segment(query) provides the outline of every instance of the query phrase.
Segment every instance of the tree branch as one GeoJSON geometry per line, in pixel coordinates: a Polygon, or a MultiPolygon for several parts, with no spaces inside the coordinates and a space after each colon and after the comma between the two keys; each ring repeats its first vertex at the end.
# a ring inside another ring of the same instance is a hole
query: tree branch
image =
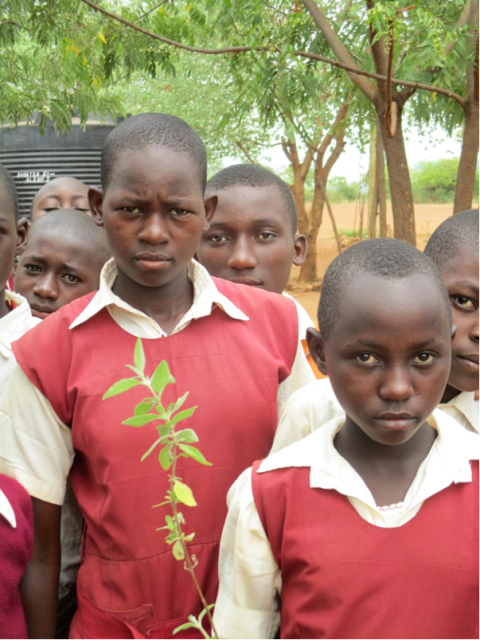
{"type": "Polygon", "coordinates": [[[259,164],[250,154],[245,148],[242,142],[236,139],[235,143],[240,150],[245,156],[250,163],[254,165],[260,166],[259,164]]]}
{"type": "Polygon", "coordinates": [[[341,41],[338,35],[331,27],[323,13],[314,0],[301,0],[328,44],[338,59],[344,66],[349,68],[348,72],[351,78],[355,81],[362,92],[373,103],[375,92],[375,86],[363,77],[356,78],[354,74],[363,75],[359,73],[361,70],[358,66],[348,50],[341,41]]]}
{"type": "Polygon", "coordinates": [[[145,17],[152,13],[157,9],[161,7],[162,5],[167,3],[169,1],[167,0],[162,0],[162,2],[161,2],[154,6],[154,7],[138,17],[135,21],[136,22],[140,21],[141,20],[145,17]]]}
{"type": "MultiPolygon", "coordinates": [[[[194,53],[209,55],[237,54],[246,52],[255,51],[272,53],[281,51],[279,47],[269,46],[254,47],[248,46],[241,46],[213,49],[189,46],[161,36],[139,26],[95,4],[89,0],[80,0],[85,4],[96,11],[149,37],[174,47],[194,53]]],[[[349,53],[348,55],[353,64],[346,64],[330,58],[313,53],[295,50],[294,55],[300,57],[319,61],[345,70],[356,84],[361,88],[366,86],[364,82],[365,78],[385,81],[386,77],[376,73],[371,73],[360,69],[349,53]]],[[[392,78],[392,84],[424,90],[444,95],[456,101],[464,108],[465,100],[457,94],[449,90],[429,85],[392,78]]],[[[372,90],[372,100],[375,92],[375,86],[371,83],[367,83],[372,90]]],[[[310,3],[312,0],[303,0],[304,3],[310,3]]]]}

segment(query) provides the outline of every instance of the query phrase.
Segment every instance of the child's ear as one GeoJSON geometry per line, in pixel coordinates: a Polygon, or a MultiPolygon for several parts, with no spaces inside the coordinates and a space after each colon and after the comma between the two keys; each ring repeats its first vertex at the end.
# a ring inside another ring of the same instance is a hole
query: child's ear
{"type": "Polygon", "coordinates": [[[312,327],[307,329],[307,341],[309,352],[321,373],[327,376],[327,371],[325,355],[325,343],[321,335],[321,333],[312,327]]]}
{"type": "Polygon", "coordinates": [[[102,211],[103,199],[103,194],[101,190],[95,187],[90,187],[88,194],[89,205],[91,213],[96,225],[103,228],[103,215],[102,211]]]}
{"type": "Polygon", "coordinates": [[[301,266],[306,258],[307,246],[307,240],[305,235],[301,234],[296,234],[294,240],[294,248],[295,252],[293,260],[293,264],[296,266],[301,266]]]}
{"type": "Polygon", "coordinates": [[[22,217],[18,219],[17,226],[17,241],[15,255],[17,257],[22,254],[25,248],[27,242],[28,230],[29,223],[27,217],[22,217]]]}
{"type": "Polygon", "coordinates": [[[206,222],[205,220],[204,230],[207,228],[215,212],[218,203],[218,199],[217,195],[213,195],[208,197],[204,200],[204,204],[206,216],[206,222]]]}

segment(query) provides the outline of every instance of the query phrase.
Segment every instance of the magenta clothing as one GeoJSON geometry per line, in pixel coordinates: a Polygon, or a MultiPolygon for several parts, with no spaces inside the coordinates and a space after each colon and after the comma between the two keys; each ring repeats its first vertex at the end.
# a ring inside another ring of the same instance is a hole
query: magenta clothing
{"type": "Polygon", "coordinates": [[[280,638],[478,638],[478,507],[478,462],[473,462],[473,482],[454,484],[427,499],[413,519],[398,528],[380,528],[363,520],[349,502],[347,497],[335,491],[309,487],[310,468],[289,468],[257,473],[258,463],[253,466],[252,483],[255,504],[282,576],[280,638]]]}
{"type": "Polygon", "coordinates": [[[0,638],[27,638],[27,630],[19,586],[33,551],[33,516],[30,496],[18,482],[0,473],[0,488],[8,499],[14,511],[16,520],[16,529],[0,514],[0,638]]]}
{"type": "MultiPolygon", "coordinates": [[[[78,637],[106,637],[122,633],[103,621],[118,619],[138,633],[160,638],[170,637],[174,628],[202,609],[192,581],[180,562],[174,560],[164,532],[154,531],[163,524],[168,507],[151,508],[163,500],[168,482],[155,454],[140,463],[140,457],[158,437],[155,427],[131,428],[120,423],[133,415],[134,406],[149,393],[142,387],[102,403],[101,397],[114,382],[132,375],[124,365],[132,362],[136,338],[122,330],[105,309],[73,330],[67,329],[91,299],[91,295],[71,303],[41,323],[13,346],[22,370],[51,403],[61,420],[71,426],[76,455],[71,474],[73,488],[86,524],[82,564],[78,576],[79,608],[70,633],[78,637]],[[92,602],[89,615],[84,615],[86,599],[92,602]],[[96,617],[95,607],[103,612],[96,617]]],[[[197,576],[209,603],[215,603],[218,587],[217,564],[220,537],[227,512],[226,493],[239,474],[271,449],[277,424],[277,389],[290,373],[298,347],[298,315],[294,304],[281,296],[215,279],[216,287],[250,318],[247,322],[233,319],[217,306],[209,316],[192,321],[187,328],[168,337],[143,341],[149,373],[165,358],[177,382],[163,393],[166,404],[190,391],[186,407],[199,406],[185,426],[194,429],[199,438],[199,448],[213,467],[207,467],[182,457],[177,473],[192,488],[199,507],[183,509],[188,530],[196,533],[190,548],[198,560],[197,576]]]]}

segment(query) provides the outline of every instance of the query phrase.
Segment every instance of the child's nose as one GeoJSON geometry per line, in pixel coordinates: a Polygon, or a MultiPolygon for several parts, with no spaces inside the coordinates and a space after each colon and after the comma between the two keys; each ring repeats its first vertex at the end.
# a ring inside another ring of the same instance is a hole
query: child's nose
{"type": "Polygon", "coordinates": [[[143,227],[138,236],[139,239],[146,242],[151,245],[155,245],[167,242],[169,238],[166,226],[166,222],[163,215],[155,213],[145,217],[143,227]]]}
{"type": "Polygon", "coordinates": [[[473,341],[478,343],[479,339],[479,327],[478,323],[472,326],[470,333],[470,339],[473,341]]]}
{"type": "Polygon", "coordinates": [[[44,274],[46,275],[37,281],[34,287],[33,292],[38,296],[45,299],[51,299],[56,300],[59,294],[57,282],[57,279],[54,274],[44,274]]]}
{"type": "Polygon", "coordinates": [[[253,250],[248,242],[244,240],[240,240],[235,243],[231,256],[228,261],[228,267],[237,270],[242,270],[255,268],[257,265],[257,261],[253,250]]]}
{"type": "Polygon", "coordinates": [[[398,366],[386,369],[383,376],[379,394],[382,399],[392,401],[399,402],[407,400],[414,394],[411,378],[407,370],[403,367],[398,366]]]}

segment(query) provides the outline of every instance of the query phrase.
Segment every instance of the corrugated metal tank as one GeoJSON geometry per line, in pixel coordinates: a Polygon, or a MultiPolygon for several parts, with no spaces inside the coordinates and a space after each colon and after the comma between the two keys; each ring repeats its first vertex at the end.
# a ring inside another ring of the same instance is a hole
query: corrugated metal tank
{"type": "Polygon", "coordinates": [[[73,118],[73,125],[69,133],[55,133],[53,123],[49,122],[46,132],[40,136],[38,125],[39,117],[33,122],[25,122],[13,127],[9,125],[0,125],[0,162],[11,172],[17,187],[21,215],[29,215],[32,199],[42,185],[54,178],[64,176],[72,176],[91,186],[100,186],[100,154],[103,143],[107,135],[115,126],[113,122],[103,121],[90,117],[85,127],[80,126],[78,118],[73,118]]]}

